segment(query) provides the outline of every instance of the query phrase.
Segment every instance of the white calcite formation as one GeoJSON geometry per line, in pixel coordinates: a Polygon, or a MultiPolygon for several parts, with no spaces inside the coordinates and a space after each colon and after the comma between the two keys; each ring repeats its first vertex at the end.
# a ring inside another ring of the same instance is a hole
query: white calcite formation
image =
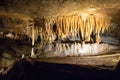
{"type": "Polygon", "coordinates": [[[95,55],[102,54],[113,49],[117,49],[118,47],[113,45],[107,44],[103,44],[105,43],[101,44],[96,43],[90,44],[85,44],[83,48],[80,43],[71,43],[73,44],[67,43],[56,43],[56,45],[52,44],[48,43],[50,44],[47,44],[44,50],[43,49],[44,56],[50,57],[57,56],[80,56],[91,55],[95,55]]]}
{"type": "Polygon", "coordinates": [[[72,40],[73,42],[71,43],[65,43],[57,42],[53,44],[54,43],[49,43],[45,44],[43,48],[42,47],[42,52],[44,56],[50,57],[57,56],[84,56],[93,55],[104,54],[112,50],[118,49],[119,48],[118,44],[119,46],[120,41],[112,37],[101,36],[102,43],[85,43],[83,47],[82,44],[80,42],[76,42],[73,40],[72,40]]]}

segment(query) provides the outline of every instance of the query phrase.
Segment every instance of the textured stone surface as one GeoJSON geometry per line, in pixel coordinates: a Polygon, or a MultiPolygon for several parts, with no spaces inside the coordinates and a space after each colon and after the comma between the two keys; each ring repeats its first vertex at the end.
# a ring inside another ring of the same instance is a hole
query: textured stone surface
{"type": "Polygon", "coordinates": [[[90,44],[86,44],[82,47],[80,43],[76,43],[70,44],[66,43],[68,44],[60,43],[62,44],[58,43],[57,43],[55,47],[53,44],[47,44],[42,53],[45,53],[43,55],[48,57],[61,56],[80,56],[91,55],[95,55],[107,53],[108,51],[117,49],[120,47],[116,46],[107,44],[96,44],[98,43],[90,44]]]}
{"type": "Polygon", "coordinates": [[[95,7],[98,11],[96,12],[99,12],[103,14],[111,14],[112,12],[112,15],[116,15],[118,16],[114,16],[114,18],[119,19],[120,15],[119,17],[120,1],[120,0],[34,0],[36,1],[32,0],[18,0],[20,1],[14,0],[0,0],[0,10],[2,11],[20,13],[26,14],[35,17],[33,18],[37,17],[52,16],[59,16],[64,15],[68,14],[66,15],[80,14],[82,12],[89,12],[90,10],[90,9],[94,11],[93,7],[94,9],[95,7]]]}

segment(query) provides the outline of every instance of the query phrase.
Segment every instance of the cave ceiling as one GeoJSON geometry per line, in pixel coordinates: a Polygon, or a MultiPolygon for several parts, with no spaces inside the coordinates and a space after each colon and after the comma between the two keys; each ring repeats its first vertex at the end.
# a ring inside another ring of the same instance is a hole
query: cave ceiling
{"type": "Polygon", "coordinates": [[[120,23],[120,0],[18,0],[20,1],[16,0],[0,0],[0,11],[4,12],[17,13],[24,14],[30,16],[34,18],[38,18],[50,16],[61,16],[72,15],[76,15],[76,14],[78,15],[84,13],[97,14],[99,13],[101,15],[108,15],[112,16],[113,19],[111,20],[118,24],[120,23]]]}

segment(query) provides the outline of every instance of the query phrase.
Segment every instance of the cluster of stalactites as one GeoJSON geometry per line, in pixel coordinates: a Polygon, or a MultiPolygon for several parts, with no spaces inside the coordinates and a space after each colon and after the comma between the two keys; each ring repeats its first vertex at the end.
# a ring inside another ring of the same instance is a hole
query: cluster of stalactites
{"type": "Polygon", "coordinates": [[[46,18],[44,24],[45,26],[40,28],[39,31],[38,31],[42,41],[43,40],[44,40],[51,43],[52,42],[57,38],[59,40],[65,39],[66,38],[70,38],[68,37],[72,36],[72,38],[78,37],[79,39],[80,37],[83,42],[90,41],[92,37],[92,36],[90,35],[95,34],[95,40],[98,44],[100,41],[100,35],[101,31],[102,33],[106,30],[108,30],[109,24],[111,20],[111,17],[107,16],[98,16],[94,15],[84,16],[73,15],[71,16],[66,16],[54,18],[46,18]]]}
{"type": "Polygon", "coordinates": [[[39,39],[38,38],[39,35],[40,39],[45,41],[49,43],[50,43],[55,40],[56,36],[56,33],[53,29],[55,23],[55,19],[53,18],[47,18],[46,20],[45,18],[44,25],[42,26],[35,26],[34,30],[36,31],[34,31],[35,35],[35,40],[39,39]]]}

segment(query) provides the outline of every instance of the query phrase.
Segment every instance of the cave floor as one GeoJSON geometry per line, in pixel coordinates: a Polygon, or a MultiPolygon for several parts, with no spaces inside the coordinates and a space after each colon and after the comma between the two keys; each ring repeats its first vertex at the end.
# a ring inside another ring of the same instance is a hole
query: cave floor
{"type": "Polygon", "coordinates": [[[120,53],[116,53],[114,54],[108,54],[100,55],[92,56],[88,56],[74,57],[76,56],[72,57],[42,57],[35,59],[33,59],[33,60],[41,62],[53,63],[64,64],[72,64],[82,66],[87,66],[96,68],[101,69],[107,69],[114,70],[118,64],[120,59],[120,53]]]}
{"type": "Polygon", "coordinates": [[[56,80],[90,80],[118,80],[120,79],[119,75],[120,71],[120,63],[117,62],[119,62],[120,54],[112,54],[110,55],[102,55],[98,56],[80,57],[62,57],[42,58],[32,59],[30,58],[26,59],[22,59],[15,63],[11,69],[3,78],[3,80],[39,80],[37,79],[42,80],[40,79],[47,80],[51,80],[49,79],[56,80]],[[116,69],[114,70],[112,70],[113,66],[114,68],[116,64],[116,69]],[[109,69],[111,70],[108,70],[109,69]]]}
{"type": "Polygon", "coordinates": [[[120,57],[120,53],[116,53],[114,54],[108,54],[92,56],[72,57],[45,57],[31,58],[27,58],[23,59],[19,58],[13,59],[15,58],[10,59],[6,59],[6,60],[8,64],[11,60],[14,61],[14,62],[11,68],[10,68],[5,76],[2,77],[0,77],[4,79],[0,79],[2,80],[36,80],[40,79],[47,80],[51,79],[56,80],[67,80],[82,80],[80,79],[87,80],[91,79],[94,80],[118,80],[120,79],[119,75],[120,71],[120,61],[119,63],[120,57]]]}

